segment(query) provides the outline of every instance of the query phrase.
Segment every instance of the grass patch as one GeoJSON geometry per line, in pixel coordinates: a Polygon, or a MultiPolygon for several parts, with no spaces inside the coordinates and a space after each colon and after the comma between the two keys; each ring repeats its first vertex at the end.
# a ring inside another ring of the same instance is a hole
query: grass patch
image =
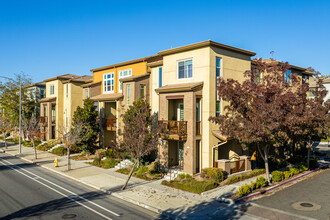
{"type": "Polygon", "coordinates": [[[98,167],[100,167],[105,169],[109,169],[115,167],[119,162],[120,161],[112,158],[107,158],[103,160],[96,158],[93,162],[89,163],[87,163],[98,167]]]}
{"type": "Polygon", "coordinates": [[[198,194],[202,194],[201,193],[215,188],[219,186],[218,185],[216,182],[212,181],[200,181],[196,180],[189,175],[189,176],[182,179],[183,176],[179,176],[179,178],[169,181],[164,180],[161,184],[167,186],[178,189],[194,193],[198,194]]]}

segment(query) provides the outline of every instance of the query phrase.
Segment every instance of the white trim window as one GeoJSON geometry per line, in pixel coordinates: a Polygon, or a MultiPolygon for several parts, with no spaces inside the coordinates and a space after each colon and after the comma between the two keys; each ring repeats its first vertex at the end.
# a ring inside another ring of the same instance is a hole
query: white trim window
{"type": "Polygon", "coordinates": [[[52,85],[54,84],[50,85],[50,95],[54,95],[54,85],[52,85]]]}
{"type": "Polygon", "coordinates": [[[192,59],[187,59],[189,60],[178,61],[178,79],[182,79],[191,78],[193,77],[193,63],[192,59]]]}
{"type": "Polygon", "coordinates": [[[110,72],[110,73],[103,74],[103,93],[113,93],[114,91],[114,72],[110,72]]]}
{"type": "Polygon", "coordinates": [[[118,80],[118,86],[119,84],[118,92],[122,92],[122,82],[119,80],[121,79],[132,76],[132,69],[127,69],[123,70],[120,70],[118,74],[119,75],[118,80]]]}

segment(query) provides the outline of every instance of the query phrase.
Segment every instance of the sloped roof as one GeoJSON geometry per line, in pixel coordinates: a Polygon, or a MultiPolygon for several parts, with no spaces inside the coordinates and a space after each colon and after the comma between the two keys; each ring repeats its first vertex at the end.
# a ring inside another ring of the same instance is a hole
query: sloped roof
{"type": "Polygon", "coordinates": [[[91,98],[92,100],[97,101],[114,101],[119,99],[123,97],[123,94],[121,93],[112,93],[110,94],[103,94],[92,97],[91,98]]]}
{"type": "Polygon", "coordinates": [[[46,102],[51,102],[56,101],[56,97],[48,97],[50,98],[46,98],[40,99],[38,101],[39,103],[46,102]]]}
{"type": "Polygon", "coordinates": [[[44,80],[44,82],[47,82],[52,81],[57,79],[60,80],[66,80],[74,78],[79,77],[78,75],[70,74],[65,74],[63,75],[62,75],[54,77],[47,79],[44,80]]]}
{"type": "Polygon", "coordinates": [[[158,93],[176,92],[189,91],[193,91],[197,89],[202,87],[203,86],[203,82],[197,82],[195,83],[188,83],[176,84],[166,85],[157,89],[154,90],[158,93]]]}
{"type": "Polygon", "coordinates": [[[150,75],[150,73],[145,73],[147,74],[132,76],[120,79],[119,81],[126,82],[131,81],[135,81],[136,80],[150,75]]]}
{"type": "Polygon", "coordinates": [[[74,82],[87,83],[92,82],[93,78],[93,76],[89,75],[82,75],[84,76],[80,76],[72,78],[67,80],[66,82],[74,82]]]}
{"type": "Polygon", "coordinates": [[[102,81],[97,81],[99,82],[92,82],[85,84],[84,84],[80,86],[84,88],[89,87],[93,87],[94,86],[102,83],[102,81]]]}

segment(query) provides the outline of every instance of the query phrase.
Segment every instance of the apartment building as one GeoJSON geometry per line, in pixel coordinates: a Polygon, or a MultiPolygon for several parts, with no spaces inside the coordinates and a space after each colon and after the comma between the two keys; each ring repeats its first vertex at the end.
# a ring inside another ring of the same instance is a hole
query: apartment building
{"type": "Polygon", "coordinates": [[[150,100],[149,75],[150,75],[148,69],[147,62],[159,59],[159,56],[149,56],[147,57],[132,60],[103,67],[92,69],[93,77],[93,83],[84,85],[84,93],[87,97],[87,93],[94,91],[90,98],[95,101],[99,111],[101,132],[100,137],[100,145],[104,147],[109,147],[111,142],[118,133],[118,129],[120,129],[122,124],[120,117],[125,111],[129,105],[130,105],[139,98],[150,100]]]}
{"type": "MultiPolygon", "coordinates": [[[[39,83],[34,83],[28,86],[27,87],[27,94],[29,99],[34,101],[37,103],[40,101],[38,100],[45,98],[46,87],[46,83],[44,82],[37,82],[39,83]]],[[[37,117],[40,115],[40,106],[36,106],[35,109],[35,113],[37,117]]]]}
{"type": "Polygon", "coordinates": [[[40,114],[39,121],[41,125],[41,130],[43,134],[43,139],[46,140],[60,138],[58,130],[70,127],[72,121],[72,117],[74,112],[78,106],[82,106],[83,102],[82,93],[82,89],[81,85],[86,84],[92,82],[92,76],[85,75],[83,76],[79,76],[71,74],[67,74],[58,76],[44,80],[46,84],[46,97],[39,100],[40,106],[40,114]]]}

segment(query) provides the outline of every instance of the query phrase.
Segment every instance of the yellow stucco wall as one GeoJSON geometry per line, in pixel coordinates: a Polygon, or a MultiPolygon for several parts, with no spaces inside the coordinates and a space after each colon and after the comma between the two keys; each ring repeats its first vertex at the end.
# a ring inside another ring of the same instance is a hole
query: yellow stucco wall
{"type": "Polygon", "coordinates": [[[142,62],[136,63],[119,67],[111,68],[105,70],[97,71],[93,72],[93,82],[97,82],[102,81],[101,92],[102,95],[103,93],[103,74],[107,73],[114,72],[114,93],[118,93],[118,87],[119,83],[118,78],[119,71],[127,69],[132,69],[132,76],[147,74],[147,66],[145,61],[142,62]]]}

